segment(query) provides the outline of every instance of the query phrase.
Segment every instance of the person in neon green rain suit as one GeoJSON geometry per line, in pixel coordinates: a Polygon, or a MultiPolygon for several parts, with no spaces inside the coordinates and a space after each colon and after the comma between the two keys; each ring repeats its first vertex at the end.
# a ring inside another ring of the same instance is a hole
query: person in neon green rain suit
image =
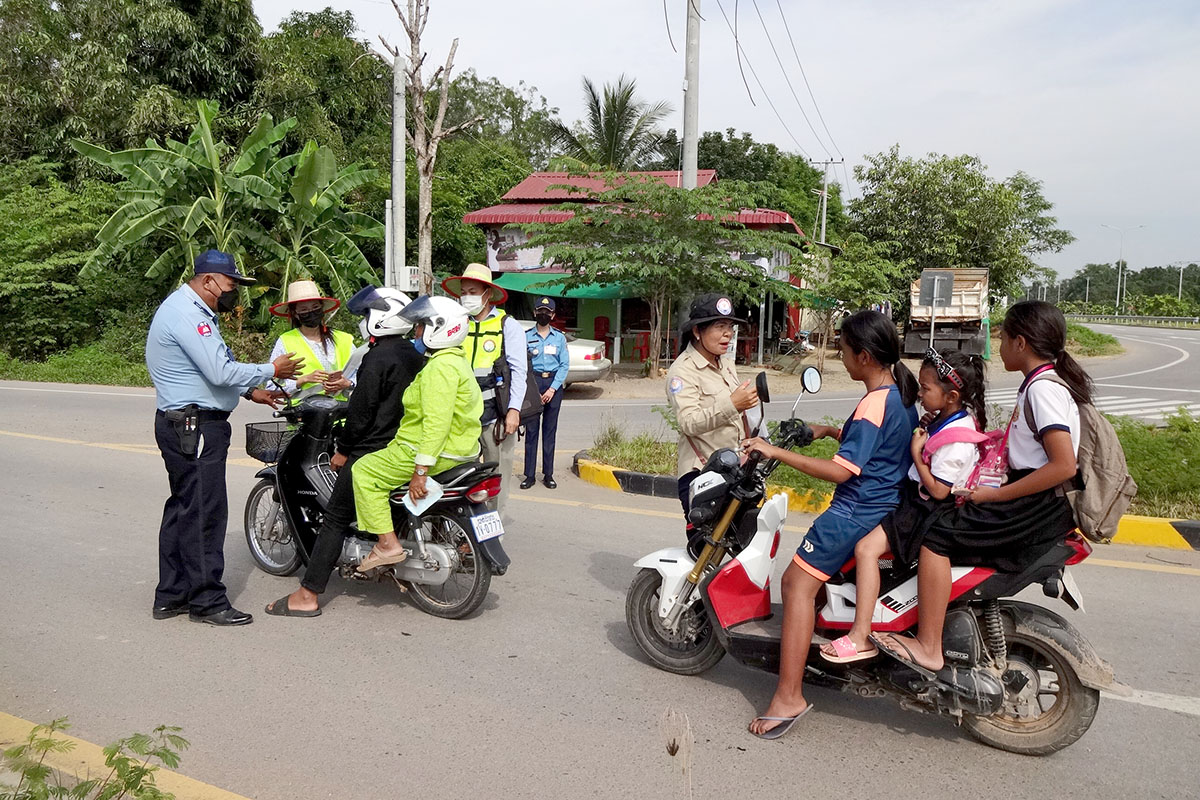
{"type": "Polygon", "coordinates": [[[468,334],[468,312],[451,298],[424,296],[407,305],[400,316],[415,323],[414,334],[425,346],[426,363],[403,394],[404,415],[394,440],[384,449],[362,456],[351,468],[359,530],[378,535],[380,540],[358,567],[361,572],[403,561],[407,556],[395,533],[389,497],[394,488],[408,482],[410,495],[415,502],[425,497],[427,476],[478,459],[483,407],[482,395],[462,345],[468,334]]]}

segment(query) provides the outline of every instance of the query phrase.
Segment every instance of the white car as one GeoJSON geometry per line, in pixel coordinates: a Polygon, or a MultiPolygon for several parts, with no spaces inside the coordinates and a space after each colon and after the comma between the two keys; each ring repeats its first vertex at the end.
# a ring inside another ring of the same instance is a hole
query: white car
{"type": "MultiPolygon", "coordinates": [[[[596,340],[579,338],[568,332],[563,332],[568,342],[569,370],[565,384],[580,383],[600,380],[607,376],[612,367],[612,361],[605,356],[605,344],[596,340]]],[[[535,322],[528,320],[517,320],[526,332],[535,326],[535,322]]]]}

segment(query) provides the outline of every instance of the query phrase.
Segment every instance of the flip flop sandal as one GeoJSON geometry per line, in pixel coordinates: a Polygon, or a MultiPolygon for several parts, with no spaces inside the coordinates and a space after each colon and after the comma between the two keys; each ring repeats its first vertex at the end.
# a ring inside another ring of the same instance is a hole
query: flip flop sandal
{"type": "Polygon", "coordinates": [[[903,650],[904,654],[886,644],[881,638],[871,634],[870,638],[880,651],[927,678],[932,680],[937,678],[936,672],[916,662],[915,657],[911,650],[900,637],[892,636],[892,640],[903,650]]]}
{"type": "Polygon", "coordinates": [[[761,716],[756,717],[754,721],[762,720],[767,721],[778,721],[782,723],[762,733],[751,733],[760,739],[773,740],[781,738],[788,733],[798,720],[812,710],[813,704],[809,703],[800,713],[792,717],[761,716]]]}
{"type": "Polygon", "coordinates": [[[845,664],[870,659],[875,657],[880,653],[876,646],[866,650],[860,651],[848,636],[843,636],[829,643],[835,651],[834,655],[828,654],[822,646],[820,652],[822,658],[832,663],[845,664]]]}
{"type": "Polygon", "coordinates": [[[407,552],[403,550],[398,554],[383,556],[377,555],[373,549],[361,562],[357,567],[357,571],[361,573],[366,573],[373,569],[400,563],[407,559],[407,552]]]}
{"type": "Polygon", "coordinates": [[[320,608],[313,610],[305,610],[291,609],[288,604],[288,599],[291,595],[286,595],[265,607],[265,613],[269,615],[289,617],[315,617],[321,615],[322,612],[320,608]]]}

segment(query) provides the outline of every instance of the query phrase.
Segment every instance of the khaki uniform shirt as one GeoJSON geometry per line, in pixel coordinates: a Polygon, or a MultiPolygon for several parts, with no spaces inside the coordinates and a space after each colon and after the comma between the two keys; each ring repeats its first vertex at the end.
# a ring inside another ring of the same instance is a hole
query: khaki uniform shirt
{"type": "Polygon", "coordinates": [[[741,382],[728,359],[718,359],[719,367],[714,367],[690,343],[669,368],[667,379],[667,399],[676,415],[679,429],[677,472],[679,476],[701,468],[711,453],[720,448],[736,448],[746,435],[745,419],[742,413],[736,410],[731,399],[731,393],[740,386],[741,382]]]}

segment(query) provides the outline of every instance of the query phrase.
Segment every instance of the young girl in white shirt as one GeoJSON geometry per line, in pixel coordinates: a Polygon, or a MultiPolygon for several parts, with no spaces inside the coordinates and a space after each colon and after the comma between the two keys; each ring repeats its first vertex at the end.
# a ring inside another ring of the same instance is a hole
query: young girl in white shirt
{"type": "Polygon", "coordinates": [[[979,458],[978,444],[967,441],[953,441],[940,445],[925,458],[924,447],[931,437],[960,427],[976,434],[986,426],[985,366],[980,356],[951,351],[943,355],[930,348],[919,372],[920,400],[929,420],[914,431],[911,443],[912,464],[899,506],[856,544],[855,620],[848,634],[822,646],[821,655],[832,663],[848,663],[875,657],[879,651],[868,641],[873,613],[880,590],[879,558],[889,551],[898,562],[910,564],[916,560],[925,532],[941,513],[955,504],[950,491],[956,482],[969,476],[979,458]]]}
{"type": "Polygon", "coordinates": [[[1066,351],[1066,320],[1057,307],[1042,301],[1023,301],[1011,307],[1002,326],[1000,355],[1006,370],[1023,372],[1025,378],[1016,396],[1016,410],[1008,428],[1007,448],[1009,472],[1007,482],[1000,486],[975,488],[968,502],[954,510],[952,519],[944,519],[929,527],[921,547],[918,571],[918,636],[914,638],[886,634],[871,637],[882,650],[927,671],[943,667],[942,632],[951,591],[951,565],[986,566],[1008,572],[1018,572],[1061,541],[1076,525],[1070,506],[1058,487],[1076,476],[1080,423],[1077,403],[1092,402],[1092,379],[1066,351]],[[1054,374],[1068,386],[1040,377],[1054,374]],[[1033,420],[1025,420],[1027,408],[1032,412],[1033,420]]]}

